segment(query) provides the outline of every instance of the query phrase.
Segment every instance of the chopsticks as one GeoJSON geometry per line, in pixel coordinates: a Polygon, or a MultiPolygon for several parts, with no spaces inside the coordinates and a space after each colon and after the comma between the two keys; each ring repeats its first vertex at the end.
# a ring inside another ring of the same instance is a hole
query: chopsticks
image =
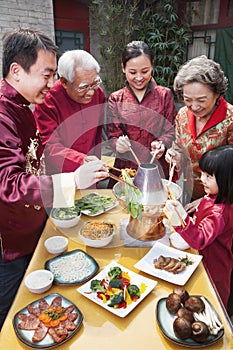
{"type": "MultiPolygon", "coordinates": [[[[136,189],[138,189],[138,187],[133,184],[131,184],[119,177],[111,173],[109,173],[109,177],[110,177],[116,180],[117,181],[123,182],[124,183],[136,189]]],[[[121,169],[119,169],[113,166],[108,166],[110,165],[106,166],[110,169],[117,171],[121,173],[121,169]]]]}
{"type": "MultiPolygon", "coordinates": [[[[168,199],[172,200],[176,200],[176,199],[172,194],[169,187],[172,181],[176,164],[176,162],[171,159],[173,158],[171,158],[169,166],[169,179],[167,185],[166,183],[166,188],[168,199]]],[[[184,221],[176,207],[174,207],[174,209],[181,222],[182,229],[186,227],[186,222],[184,221]]],[[[174,143],[173,142],[172,148],[174,147],[174,143]]]]}
{"type": "MultiPolygon", "coordinates": [[[[156,156],[156,151],[154,151],[154,152],[151,159],[150,164],[152,164],[156,156]]],[[[158,145],[159,146],[155,148],[160,149],[163,142],[160,140],[158,145]]]]}
{"type": "Polygon", "coordinates": [[[121,169],[117,168],[113,166],[107,165],[107,168],[114,170],[121,173],[121,169]]]}
{"type": "MultiPolygon", "coordinates": [[[[174,207],[174,209],[181,222],[182,229],[183,228],[187,227],[186,226],[186,222],[184,221],[176,207],[174,207]]],[[[176,199],[172,194],[169,188],[169,185],[171,184],[167,184],[166,187],[166,188],[168,199],[172,200],[176,200],[176,199]]]]}
{"type": "Polygon", "coordinates": [[[138,189],[138,187],[133,184],[129,183],[121,178],[111,173],[109,173],[109,177],[117,181],[122,182],[134,188],[134,189],[138,189]]]}
{"type": "MultiPolygon", "coordinates": [[[[138,158],[134,151],[133,150],[131,144],[129,143],[129,149],[131,153],[135,159],[138,166],[141,164],[141,163],[138,158]]],[[[121,126],[120,129],[121,129],[123,133],[123,137],[128,139],[129,142],[129,140],[127,133],[126,133],[124,128],[121,126]]]]}
{"type": "Polygon", "coordinates": [[[132,148],[130,144],[129,148],[131,153],[134,157],[136,161],[138,166],[140,166],[141,163],[140,162],[138,158],[132,148]]]}

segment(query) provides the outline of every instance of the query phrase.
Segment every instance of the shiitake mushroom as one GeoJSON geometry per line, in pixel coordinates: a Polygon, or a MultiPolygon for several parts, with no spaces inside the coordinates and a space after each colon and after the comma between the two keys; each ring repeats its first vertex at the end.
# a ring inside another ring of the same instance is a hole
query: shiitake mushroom
{"type": "Polygon", "coordinates": [[[175,288],[173,291],[173,293],[175,293],[179,295],[181,299],[181,301],[184,305],[184,303],[189,297],[189,294],[185,289],[181,288],[175,288]]]}
{"type": "Polygon", "coordinates": [[[194,323],[193,322],[191,327],[192,333],[192,339],[196,341],[197,342],[201,343],[206,341],[210,333],[208,326],[203,322],[201,321],[196,321],[194,323]]]}
{"type": "Polygon", "coordinates": [[[195,320],[193,314],[194,313],[189,310],[185,308],[180,308],[177,312],[177,316],[183,318],[187,319],[189,322],[193,323],[195,320]]]}
{"type": "Polygon", "coordinates": [[[193,312],[197,312],[198,313],[204,311],[205,307],[205,305],[203,301],[197,296],[191,296],[185,301],[184,306],[189,310],[193,312]]]}
{"type": "Polygon", "coordinates": [[[178,317],[174,320],[173,325],[173,329],[176,336],[177,337],[181,339],[186,339],[191,337],[192,333],[192,326],[191,322],[189,322],[186,318],[180,317],[178,317]]]}
{"type": "Polygon", "coordinates": [[[170,293],[166,299],[166,306],[169,312],[173,314],[177,313],[177,312],[181,306],[181,299],[179,295],[175,293],[170,293]]]}
{"type": "Polygon", "coordinates": [[[171,294],[169,294],[166,300],[166,306],[169,312],[173,314],[177,313],[177,317],[175,319],[173,323],[173,329],[176,337],[182,339],[182,340],[186,339],[191,338],[195,341],[201,343],[206,341],[210,333],[208,326],[203,322],[199,321],[195,321],[193,313],[196,312],[201,312],[205,310],[205,305],[203,301],[197,296],[190,296],[186,290],[182,288],[175,288],[171,294]]]}

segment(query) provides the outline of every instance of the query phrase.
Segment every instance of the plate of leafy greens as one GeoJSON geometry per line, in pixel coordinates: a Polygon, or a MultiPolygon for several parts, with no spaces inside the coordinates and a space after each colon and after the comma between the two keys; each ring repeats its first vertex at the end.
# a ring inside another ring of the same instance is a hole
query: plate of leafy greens
{"type": "Polygon", "coordinates": [[[88,194],[79,199],[75,200],[75,206],[79,212],[80,211],[83,214],[90,216],[96,216],[101,214],[112,209],[118,205],[118,201],[111,197],[112,196],[102,195],[94,192],[89,194],[88,194]]]}
{"type": "Polygon", "coordinates": [[[114,261],[113,261],[103,269],[100,273],[77,289],[77,291],[90,300],[116,315],[122,318],[126,316],[153,290],[157,283],[156,281],[145,277],[131,271],[114,261]]]}

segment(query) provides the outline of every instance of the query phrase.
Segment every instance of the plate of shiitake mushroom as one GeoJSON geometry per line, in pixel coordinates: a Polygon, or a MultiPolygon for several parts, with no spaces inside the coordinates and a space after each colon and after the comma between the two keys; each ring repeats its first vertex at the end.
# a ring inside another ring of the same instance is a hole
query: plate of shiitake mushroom
{"type": "Polygon", "coordinates": [[[165,337],[174,342],[182,346],[199,348],[208,346],[216,342],[224,336],[224,329],[218,314],[208,299],[203,296],[195,295],[191,295],[183,288],[176,288],[166,297],[159,300],[156,307],[156,317],[158,325],[165,337]]]}

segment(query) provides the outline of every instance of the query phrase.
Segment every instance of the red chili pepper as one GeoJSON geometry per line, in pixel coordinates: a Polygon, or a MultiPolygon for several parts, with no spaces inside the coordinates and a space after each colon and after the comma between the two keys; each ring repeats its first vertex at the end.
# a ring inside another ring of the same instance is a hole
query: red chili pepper
{"type": "Polygon", "coordinates": [[[135,302],[141,297],[135,295],[131,297],[131,299],[134,303],[135,302]]]}
{"type": "Polygon", "coordinates": [[[98,298],[102,300],[107,299],[105,300],[109,300],[110,296],[105,294],[104,292],[98,291],[97,290],[97,294],[96,292],[98,298]]]}
{"type": "Polygon", "coordinates": [[[126,287],[130,285],[130,281],[128,279],[121,277],[120,280],[121,280],[123,284],[123,288],[122,288],[123,290],[125,285],[126,287]]]}
{"type": "Polygon", "coordinates": [[[117,305],[117,308],[126,308],[127,306],[126,302],[124,301],[121,302],[121,303],[117,305]]]}

